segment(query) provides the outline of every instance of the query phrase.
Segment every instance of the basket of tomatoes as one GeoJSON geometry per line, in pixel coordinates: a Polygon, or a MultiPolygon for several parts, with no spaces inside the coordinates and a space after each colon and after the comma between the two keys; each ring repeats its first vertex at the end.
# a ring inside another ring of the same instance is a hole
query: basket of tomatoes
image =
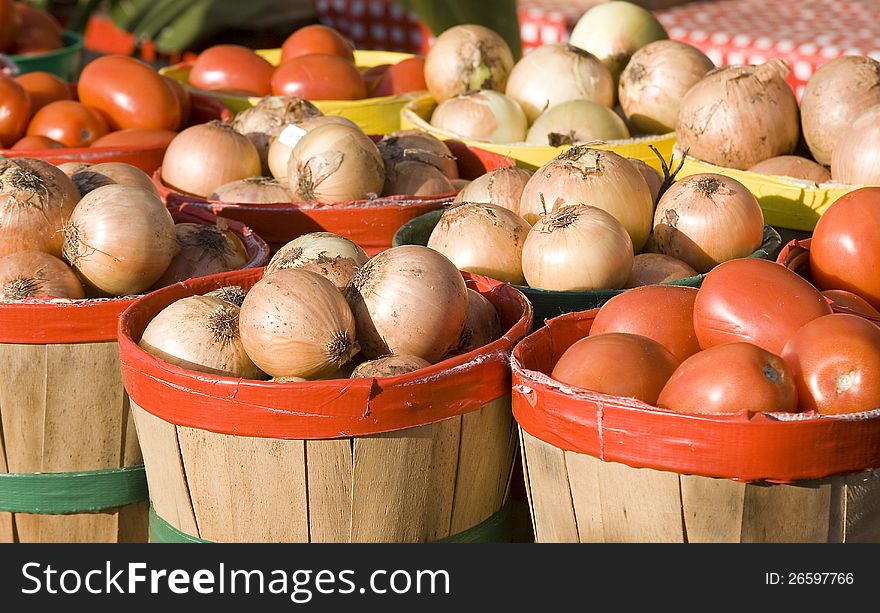
{"type": "Polygon", "coordinates": [[[49,13],[23,2],[14,2],[10,0],[0,0],[0,53],[6,54],[16,71],[21,74],[38,71],[46,71],[65,79],[73,79],[79,70],[84,46],[82,37],[75,32],[64,30],[60,23],[49,13]]]}

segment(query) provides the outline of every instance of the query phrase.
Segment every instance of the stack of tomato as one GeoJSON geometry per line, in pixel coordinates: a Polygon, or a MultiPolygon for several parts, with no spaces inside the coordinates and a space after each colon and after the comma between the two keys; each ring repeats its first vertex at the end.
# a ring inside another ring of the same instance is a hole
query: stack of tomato
{"type": "Polygon", "coordinates": [[[236,45],[217,45],[204,50],[195,61],[189,76],[189,84],[200,89],[241,95],[258,96],[276,95],[295,96],[311,100],[358,100],[370,97],[387,96],[426,89],[424,78],[424,60],[420,57],[413,57],[394,65],[381,65],[362,70],[356,67],[353,44],[334,29],[320,25],[310,25],[297,30],[288,37],[281,48],[281,63],[277,67],[250,49],[236,45]]]}
{"type": "Polygon", "coordinates": [[[49,13],[22,2],[13,2],[9,0],[0,0],[0,53],[15,55],[31,55],[43,53],[63,48],[63,29],[59,22],[49,13]]]}

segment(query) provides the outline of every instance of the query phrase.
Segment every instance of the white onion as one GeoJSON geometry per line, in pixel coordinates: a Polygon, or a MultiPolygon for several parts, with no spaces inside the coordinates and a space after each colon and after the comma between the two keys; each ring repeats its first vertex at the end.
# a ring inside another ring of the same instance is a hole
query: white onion
{"type": "Polygon", "coordinates": [[[626,139],[631,136],[624,121],[614,112],[605,106],[586,100],[572,100],[552,107],[537,117],[527,134],[526,142],[530,144],[558,147],[563,145],[580,144],[596,141],[608,141],[626,139]]]}
{"type": "Polygon", "coordinates": [[[431,363],[417,356],[399,355],[394,355],[372,360],[365,361],[356,367],[351,373],[350,378],[354,379],[359,378],[378,378],[399,376],[405,374],[430,366],[431,363]]]}
{"type": "Polygon", "coordinates": [[[533,174],[532,171],[513,166],[495,170],[482,175],[465,186],[456,196],[454,200],[455,203],[468,202],[493,204],[507,209],[518,214],[522,192],[525,186],[533,174]]]}
{"type": "Polygon", "coordinates": [[[392,165],[386,165],[386,179],[383,191],[383,196],[404,195],[419,197],[427,197],[453,194],[455,190],[450,180],[436,166],[422,162],[405,160],[392,165]]]}
{"type": "Polygon", "coordinates": [[[519,105],[503,94],[489,90],[483,90],[467,93],[445,101],[434,110],[431,119],[431,124],[440,129],[445,130],[463,138],[494,143],[509,143],[522,142],[525,138],[528,126],[526,117],[519,105]]]}
{"type": "Polygon", "coordinates": [[[875,106],[858,117],[849,129],[842,134],[836,144],[832,155],[831,170],[832,177],[835,181],[852,185],[880,185],[880,135],[880,106],[875,106]]]}
{"type": "Polygon", "coordinates": [[[433,165],[451,180],[459,178],[457,161],[451,150],[443,141],[428,133],[417,130],[399,130],[385,136],[377,145],[381,155],[385,161],[386,168],[403,161],[417,161],[433,165]]]}
{"type": "Polygon", "coordinates": [[[460,336],[458,344],[450,351],[450,355],[460,355],[485,346],[500,338],[503,332],[499,315],[493,304],[480,293],[468,288],[468,312],[464,327],[460,336]]]}
{"type": "Polygon", "coordinates": [[[348,239],[329,232],[316,232],[303,235],[287,243],[276,252],[266,267],[265,274],[268,275],[278,270],[293,269],[303,269],[320,275],[331,281],[338,289],[343,290],[347,287],[355,273],[368,261],[369,257],[363,249],[348,239]]]}
{"type": "MultiPolygon", "coordinates": [[[[288,163],[295,143],[291,139],[277,137],[272,139],[268,149],[267,164],[269,175],[280,181],[287,179],[288,163]]],[[[344,125],[358,130],[358,125],[346,118],[339,116],[322,116],[308,118],[293,125],[306,133],[325,125],[344,125]]]]}

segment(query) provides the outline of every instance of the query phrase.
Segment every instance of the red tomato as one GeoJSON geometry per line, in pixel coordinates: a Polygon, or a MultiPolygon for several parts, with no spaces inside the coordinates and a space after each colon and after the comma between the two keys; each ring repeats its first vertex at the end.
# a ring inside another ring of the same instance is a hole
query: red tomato
{"type": "Polygon", "coordinates": [[[778,411],[796,411],[798,407],[798,396],[792,373],[783,359],[750,343],[735,342],[710,348],[698,353],[684,361],[671,377],[659,396],[656,406],[688,413],[735,413],[744,409],[753,412],[778,411]]]}
{"type": "Polygon", "coordinates": [[[880,312],[872,306],[865,300],[856,294],[845,290],[824,290],[822,295],[831,300],[835,306],[847,308],[859,313],[875,317],[880,317],[880,312]]]}
{"type": "Polygon", "coordinates": [[[90,147],[166,147],[177,134],[176,132],[163,130],[150,130],[130,129],[111,132],[99,138],[92,143],[90,147]]]}
{"type": "Polygon", "coordinates": [[[674,286],[655,285],[636,288],[622,293],[610,299],[597,313],[590,332],[591,336],[613,332],[635,334],[650,338],[661,344],[675,356],[677,360],[683,361],[700,350],[693,324],[694,303],[698,293],[695,288],[674,286]]]}
{"type": "Polygon", "coordinates": [[[0,147],[9,147],[20,139],[25,133],[31,112],[32,103],[26,90],[14,79],[4,75],[0,75],[0,147]]]}
{"type": "Polygon", "coordinates": [[[880,258],[880,187],[866,187],[852,191],[832,203],[820,218],[812,235],[810,250],[810,266],[813,279],[819,289],[841,289],[853,292],[865,299],[875,308],[880,309],[880,267],[876,266],[880,258]]]}
{"type": "Polygon", "coordinates": [[[73,101],[58,101],[49,104],[34,115],[27,129],[28,136],[45,136],[59,142],[68,147],[85,147],[108,132],[107,124],[99,113],[79,102],[73,101]]]}
{"type": "Polygon", "coordinates": [[[385,73],[372,95],[377,97],[394,95],[417,91],[427,90],[427,87],[424,76],[425,63],[424,58],[419,56],[404,60],[390,67],[385,73]]]}
{"type": "Polygon", "coordinates": [[[192,107],[191,97],[188,89],[178,81],[169,77],[163,75],[167,85],[172,89],[179,103],[181,116],[180,126],[184,126],[188,124],[189,119],[192,107]]]}
{"type": "Polygon", "coordinates": [[[312,100],[351,100],[367,98],[366,84],[361,74],[352,63],[333,55],[308,55],[296,58],[278,67],[272,78],[272,91],[273,95],[296,96],[312,100]]]}
{"type": "Polygon", "coordinates": [[[367,86],[368,96],[375,96],[374,92],[382,80],[385,74],[391,66],[390,64],[382,64],[362,70],[362,75],[367,86]]]}
{"type": "Polygon", "coordinates": [[[6,53],[11,49],[20,27],[19,19],[15,10],[12,0],[0,0],[0,53],[6,53]]]}
{"type": "Polygon", "coordinates": [[[82,71],[78,85],[79,100],[102,113],[112,129],[127,129],[176,130],[180,124],[180,105],[174,92],[163,77],[147,64],[131,57],[119,55],[106,55],[89,62],[82,71]]]}
{"type": "Polygon", "coordinates": [[[832,314],[813,320],[798,330],[785,346],[782,356],[790,367],[798,390],[801,408],[827,414],[851,413],[870,410],[880,407],[880,327],[856,315],[844,314],[832,314]]]}
{"type": "Polygon", "coordinates": [[[15,78],[25,89],[29,94],[32,104],[32,115],[48,104],[55,101],[72,99],[71,91],[67,83],[55,75],[47,72],[38,71],[21,75],[15,78]]]}
{"type": "Polygon", "coordinates": [[[48,12],[32,7],[22,2],[15,3],[15,9],[18,15],[19,23],[19,28],[14,45],[15,53],[26,55],[42,53],[63,48],[62,36],[63,30],[59,22],[48,12]]]}
{"type": "Polygon", "coordinates": [[[271,94],[271,82],[274,69],[273,65],[248,48],[237,45],[216,45],[200,53],[194,63],[189,76],[189,83],[195,87],[205,90],[231,93],[254,96],[265,96],[271,94]]]}
{"type": "Polygon", "coordinates": [[[14,144],[11,148],[13,150],[34,151],[63,148],[64,144],[47,137],[38,135],[32,136],[25,136],[14,144]]]}
{"type": "Polygon", "coordinates": [[[797,329],[812,320],[831,313],[831,307],[818,290],[797,274],[776,263],[756,258],[748,258],[724,262],[709,272],[703,281],[694,306],[694,327],[700,346],[704,349],[717,345],[736,342],[752,343],[777,355],[797,329]]]}
{"type": "Polygon", "coordinates": [[[319,54],[335,55],[354,63],[353,45],[337,31],[326,26],[316,24],[303,27],[292,33],[285,41],[282,46],[281,64],[285,63],[292,58],[308,55],[319,54]]]}
{"type": "Polygon", "coordinates": [[[616,396],[636,398],[649,404],[653,404],[669,378],[679,365],[679,361],[670,352],[657,342],[639,335],[620,333],[608,333],[584,338],[571,345],[562,355],[552,371],[552,378],[566,384],[616,396]]]}

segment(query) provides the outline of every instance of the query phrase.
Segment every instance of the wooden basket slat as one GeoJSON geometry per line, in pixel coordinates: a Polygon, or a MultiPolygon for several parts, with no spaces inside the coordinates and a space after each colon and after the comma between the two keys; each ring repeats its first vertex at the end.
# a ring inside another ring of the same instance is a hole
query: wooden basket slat
{"type": "Polygon", "coordinates": [[[42,457],[47,375],[47,349],[46,345],[0,344],[0,378],[0,404],[8,471],[15,473],[29,473],[42,471],[42,457]]]}
{"type": "Polygon", "coordinates": [[[517,428],[519,445],[518,446],[521,462],[524,484],[524,488],[526,496],[526,501],[528,508],[528,517],[531,524],[531,537],[533,541],[536,534],[536,521],[534,511],[535,505],[531,489],[531,485],[529,475],[528,458],[525,449],[525,434],[521,429],[517,428]]]}
{"type": "Polygon", "coordinates": [[[428,487],[427,530],[426,539],[430,541],[446,538],[452,534],[453,508],[457,476],[459,468],[459,459],[462,428],[462,415],[441,421],[435,424],[434,437],[428,487]]]}
{"type": "Polygon", "coordinates": [[[843,493],[841,497],[841,505],[843,509],[843,517],[840,523],[842,536],[847,542],[864,543],[876,543],[880,542],[880,491],[880,472],[874,471],[867,471],[841,477],[843,493]]]}
{"type": "Polygon", "coordinates": [[[818,484],[766,485],[747,484],[744,499],[742,542],[825,542],[828,538],[828,532],[831,496],[831,484],[830,479],[818,484]]]}
{"type": "Polygon", "coordinates": [[[123,411],[124,415],[123,420],[126,425],[123,431],[122,452],[123,466],[133,466],[143,464],[143,454],[137,436],[136,426],[131,408],[130,398],[124,393],[123,402],[123,411]]]}
{"type": "Polygon", "coordinates": [[[521,430],[525,454],[527,458],[528,479],[531,492],[532,510],[534,519],[536,540],[540,542],[576,542],[578,538],[578,527],[571,497],[563,451],[544,443],[521,430]]]}
{"type": "Polygon", "coordinates": [[[148,542],[149,530],[148,515],[149,507],[149,501],[145,501],[129,505],[118,510],[118,543],[144,543],[148,542]]]}
{"type": "Polygon", "coordinates": [[[575,517],[580,519],[577,522],[578,539],[582,542],[604,542],[605,538],[602,520],[602,501],[600,493],[599,476],[599,467],[595,459],[589,456],[572,454],[565,456],[566,467],[575,517]]]}
{"type": "Polygon", "coordinates": [[[680,481],[685,529],[689,542],[715,542],[722,543],[739,542],[742,538],[744,499],[746,483],[723,479],[711,479],[690,475],[680,475],[680,481]]]}
{"type": "MultiPolygon", "coordinates": [[[[207,432],[178,426],[177,431],[180,453],[183,463],[186,485],[188,489],[199,532],[193,534],[208,540],[220,542],[228,542],[234,540],[234,524],[232,520],[232,495],[229,471],[227,469],[227,449],[221,436],[212,437],[206,436],[207,432]]],[[[256,497],[257,492],[251,492],[256,497]]]]}
{"type": "MultiPolygon", "coordinates": [[[[15,541],[15,532],[12,513],[6,512],[0,512],[0,543],[9,543],[15,541]]],[[[3,441],[4,440],[2,424],[2,419],[0,419],[0,472],[8,472],[5,449],[3,441]]],[[[0,405],[0,416],[2,416],[2,405],[0,405]]]]}
{"type": "Polygon", "coordinates": [[[348,542],[351,536],[351,503],[353,463],[352,458],[352,438],[326,440],[310,440],[306,442],[306,460],[308,476],[309,541],[317,543],[348,542]]]}

